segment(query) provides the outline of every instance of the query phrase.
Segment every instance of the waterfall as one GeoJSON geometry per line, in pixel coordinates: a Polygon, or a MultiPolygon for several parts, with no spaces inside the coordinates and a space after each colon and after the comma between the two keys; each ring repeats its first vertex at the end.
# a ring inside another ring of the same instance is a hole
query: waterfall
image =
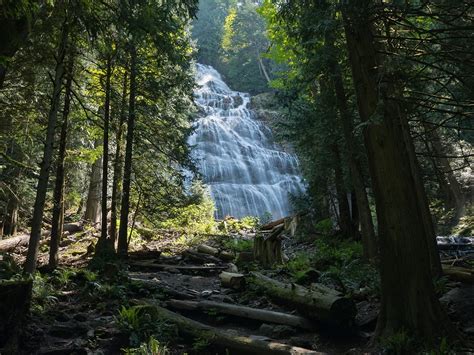
{"type": "Polygon", "coordinates": [[[298,162],[295,156],[284,151],[274,143],[271,130],[262,122],[255,118],[255,113],[249,109],[250,95],[232,90],[224,83],[219,73],[210,66],[197,64],[197,79],[198,87],[195,91],[195,100],[200,110],[200,117],[195,124],[195,129],[188,142],[193,147],[192,156],[196,161],[204,182],[208,186],[216,207],[216,218],[221,219],[228,215],[240,218],[246,216],[261,216],[270,213],[274,219],[290,215],[292,211],[289,194],[297,194],[303,190],[303,184],[298,169],[298,162]]]}

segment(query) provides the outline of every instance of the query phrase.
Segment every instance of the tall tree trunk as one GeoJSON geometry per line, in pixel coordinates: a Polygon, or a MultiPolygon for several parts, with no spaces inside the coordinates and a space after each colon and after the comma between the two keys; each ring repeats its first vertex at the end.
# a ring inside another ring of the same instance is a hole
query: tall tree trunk
{"type": "Polygon", "coordinates": [[[411,165],[409,135],[404,134],[403,123],[403,113],[398,102],[391,99],[395,94],[400,94],[395,88],[397,77],[381,71],[385,64],[379,52],[381,45],[374,39],[372,17],[369,9],[372,1],[366,1],[353,8],[353,4],[344,5],[343,9],[345,32],[360,116],[362,120],[368,123],[364,131],[364,136],[377,206],[377,216],[379,225],[380,265],[382,296],[382,303],[377,326],[376,337],[390,336],[402,331],[429,342],[435,342],[438,335],[443,335],[445,317],[434,291],[430,261],[429,244],[430,232],[423,223],[425,207],[419,197],[416,172],[411,165]]]}
{"type": "Polygon", "coordinates": [[[127,126],[127,132],[125,158],[124,166],[123,187],[123,191],[121,204],[120,223],[118,243],[118,254],[121,256],[127,256],[128,252],[128,243],[127,239],[128,221],[130,206],[130,193],[131,181],[132,159],[134,134],[135,116],[136,81],[137,69],[137,55],[135,45],[132,43],[130,50],[131,65],[130,72],[130,85],[129,108],[129,112],[127,126]]]}
{"type": "Polygon", "coordinates": [[[440,136],[436,130],[436,127],[426,122],[423,123],[425,132],[430,144],[433,155],[434,167],[439,173],[439,182],[446,194],[447,206],[455,211],[454,223],[458,222],[465,212],[465,201],[461,185],[456,178],[448,158],[446,157],[446,153],[440,136]]]}
{"type": "Polygon", "coordinates": [[[58,264],[58,252],[60,240],[63,233],[64,217],[64,184],[65,170],[64,165],[66,152],[68,123],[68,117],[70,110],[70,104],[73,74],[74,60],[74,56],[70,52],[67,67],[67,78],[65,92],[63,112],[63,120],[61,128],[59,148],[58,156],[57,160],[56,177],[53,199],[54,204],[53,208],[52,225],[50,240],[49,267],[55,269],[58,264]]]}
{"type": "Polygon", "coordinates": [[[110,96],[111,86],[112,64],[112,58],[111,54],[108,54],[106,68],[105,98],[104,109],[104,119],[103,142],[102,180],[102,196],[101,207],[102,211],[101,220],[101,233],[96,250],[99,253],[106,252],[112,249],[113,251],[113,244],[110,244],[108,239],[107,220],[108,211],[107,210],[108,175],[109,135],[110,109],[110,96]]]}
{"type": "Polygon", "coordinates": [[[61,31],[61,36],[56,57],[56,62],[53,91],[48,118],[47,130],[45,142],[43,159],[40,170],[36,192],[32,222],[30,239],[25,266],[25,272],[29,273],[33,273],[36,268],[37,259],[44,209],[47,190],[53,151],[54,139],[57,116],[60,101],[64,71],[64,61],[68,37],[69,27],[66,17],[63,23],[61,31]]]}
{"type": "Polygon", "coordinates": [[[10,192],[8,202],[6,208],[6,213],[3,222],[3,235],[12,236],[16,234],[17,230],[18,218],[19,202],[17,196],[10,192]]]}
{"type": "Polygon", "coordinates": [[[332,32],[327,31],[325,35],[326,46],[333,53],[329,53],[328,60],[330,73],[336,96],[336,100],[342,124],[344,139],[348,154],[348,162],[353,186],[356,197],[359,213],[361,228],[364,258],[368,259],[372,259],[377,255],[377,251],[375,230],[364,181],[361,164],[357,156],[356,147],[354,136],[354,129],[353,120],[348,107],[347,101],[347,97],[340,68],[336,60],[336,52],[334,36],[332,32]]]}
{"type": "MultiPolygon", "coordinates": [[[[102,161],[102,157],[98,157],[92,166],[89,185],[88,194],[86,202],[86,208],[84,216],[84,219],[94,225],[98,224],[100,220],[101,212],[100,204],[101,192],[101,177],[102,161]]],[[[95,149],[100,145],[100,141],[96,140],[94,144],[95,149]]]]}
{"type": "Polygon", "coordinates": [[[335,158],[335,165],[334,169],[335,175],[335,183],[337,199],[338,203],[339,221],[339,226],[341,231],[343,235],[350,238],[354,237],[354,233],[353,226],[351,219],[350,209],[349,205],[347,192],[344,185],[344,177],[339,149],[337,145],[333,145],[333,150],[335,158]]]}
{"type": "Polygon", "coordinates": [[[111,244],[115,246],[115,242],[117,238],[117,220],[118,204],[121,193],[121,184],[123,168],[123,133],[126,117],[127,96],[128,76],[128,71],[125,71],[122,93],[122,99],[120,111],[119,125],[118,126],[116,136],[116,149],[114,163],[114,171],[112,188],[111,207],[111,221],[110,232],[111,244]]]}

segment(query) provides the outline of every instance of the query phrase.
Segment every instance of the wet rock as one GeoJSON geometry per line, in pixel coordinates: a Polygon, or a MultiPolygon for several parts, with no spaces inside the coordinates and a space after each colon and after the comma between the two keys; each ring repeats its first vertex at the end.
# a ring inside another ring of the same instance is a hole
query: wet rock
{"type": "Polygon", "coordinates": [[[63,322],[67,322],[72,318],[64,312],[60,312],[56,315],[55,319],[56,321],[63,322]]]}
{"type": "Polygon", "coordinates": [[[273,333],[273,326],[265,323],[264,323],[259,327],[258,332],[261,334],[266,336],[271,337],[273,333]]]}
{"type": "Polygon", "coordinates": [[[82,313],[78,313],[73,316],[73,319],[79,322],[84,322],[88,320],[88,316],[87,315],[82,313]]]}
{"type": "Polygon", "coordinates": [[[60,338],[67,339],[73,338],[83,334],[87,331],[87,328],[80,326],[72,324],[56,324],[51,327],[48,333],[52,336],[60,338]]]}

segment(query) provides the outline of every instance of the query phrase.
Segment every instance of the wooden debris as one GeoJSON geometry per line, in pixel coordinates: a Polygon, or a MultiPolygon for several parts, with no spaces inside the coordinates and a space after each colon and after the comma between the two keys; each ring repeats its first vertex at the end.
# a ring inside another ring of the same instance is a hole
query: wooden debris
{"type": "Polygon", "coordinates": [[[183,253],[184,256],[190,260],[204,264],[205,263],[220,263],[221,261],[222,260],[214,256],[196,251],[189,249],[190,250],[185,250],[183,253]]]}
{"type": "Polygon", "coordinates": [[[447,276],[453,280],[468,283],[474,283],[474,270],[467,268],[457,266],[453,266],[443,265],[442,264],[443,274],[447,276]]]}
{"type": "Polygon", "coordinates": [[[245,278],[243,274],[227,272],[223,271],[225,272],[220,273],[219,277],[221,281],[222,285],[222,286],[235,289],[238,290],[242,288],[245,284],[245,278]]]}
{"type": "Polygon", "coordinates": [[[158,291],[160,292],[179,299],[191,300],[196,299],[197,295],[196,293],[189,290],[185,290],[179,291],[169,286],[159,282],[152,280],[141,279],[141,278],[130,277],[129,279],[134,282],[139,284],[146,289],[154,291],[158,291]]]}
{"type": "Polygon", "coordinates": [[[312,284],[312,288],[310,289],[294,284],[288,284],[277,281],[257,272],[251,272],[252,277],[251,281],[260,289],[271,298],[282,302],[295,308],[307,317],[324,323],[342,325],[349,325],[353,323],[356,313],[356,307],[354,303],[351,299],[343,297],[340,293],[323,285],[317,284],[312,284]]]}
{"type": "Polygon", "coordinates": [[[153,307],[156,312],[158,318],[174,323],[178,328],[180,333],[201,339],[205,339],[211,344],[227,350],[232,354],[248,354],[271,355],[297,355],[301,354],[310,355],[317,355],[322,353],[311,350],[292,346],[276,342],[264,337],[250,336],[249,337],[236,334],[236,332],[219,329],[193,320],[159,306],[153,301],[144,303],[153,307]]]}
{"type": "Polygon", "coordinates": [[[226,261],[231,261],[233,260],[235,256],[231,253],[227,251],[220,250],[218,249],[205,244],[202,244],[197,247],[197,251],[201,253],[208,254],[223,260],[226,261]]]}
{"type": "Polygon", "coordinates": [[[270,233],[258,233],[254,240],[254,255],[256,260],[263,266],[271,266],[275,264],[283,264],[283,257],[281,245],[281,236],[284,231],[284,224],[280,224],[273,227],[270,231],[270,233]]]}
{"type": "Polygon", "coordinates": [[[171,300],[166,303],[175,309],[188,310],[203,310],[205,311],[214,310],[220,313],[245,318],[252,319],[264,322],[279,324],[295,327],[308,330],[314,330],[316,326],[308,320],[302,317],[284,313],[260,309],[256,309],[238,305],[209,301],[199,301],[197,302],[191,301],[171,300]]]}
{"type": "Polygon", "coordinates": [[[227,269],[227,266],[217,265],[211,265],[207,266],[205,265],[201,266],[189,265],[184,265],[162,264],[157,264],[152,262],[142,261],[144,262],[137,261],[131,262],[128,264],[133,267],[145,268],[159,270],[176,270],[185,272],[188,271],[200,272],[210,271],[223,270],[227,269]]]}
{"type": "Polygon", "coordinates": [[[286,224],[285,223],[286,218],[280,218],[280,219],[270,222],[260,227],[262,228],[259,229],[264,230],[270,230],[277,226],[282,225],[286,224]]]}

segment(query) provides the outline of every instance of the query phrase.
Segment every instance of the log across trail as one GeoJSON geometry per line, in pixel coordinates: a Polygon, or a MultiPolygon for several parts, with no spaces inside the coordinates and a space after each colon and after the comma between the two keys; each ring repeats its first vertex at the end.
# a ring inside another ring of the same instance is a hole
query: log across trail
{"type": "Polygon", "coordinates": [[[357,310],[354,302],[350,299],[342,296],[339,292],[319,284],[313,284],[311,289],[309,289],[293,283],[289,284],[272,279],[258,272],[251,272],[250,282],[254,283],[259,289],[269,297],[276,300],[292,306],[309,318],[329,324],[344,325],[351,325],[354,321],[357,310]]]}
{"type": "Polygon", "coordinates": [[[322,353],[273,341],[265,337],[259,336],[245,336],[237,334],[232,331],[219,329],[196,321],[161,307],[152,301],[139,302],[152,308],[155,314],[160,319],[165,320],[177,326],[180,333],[201,339],[207,340],[210,344],[225,349],[227,354],[244,354],[267,355],[322,355],[322,353]]]}
{"type": "Polygon", "coordinates": [[[307,330],[315,330],[315,325],[305,318],[285,313],[253,308],[244,306],[218,302],[210,301],[190,301],[176,300],[172,299],[167,302],[167,305],[175,309],[188,310],[216,311],[219,313],[245,318],[257,320],[264,322],[286,325],[307,330]]]}

